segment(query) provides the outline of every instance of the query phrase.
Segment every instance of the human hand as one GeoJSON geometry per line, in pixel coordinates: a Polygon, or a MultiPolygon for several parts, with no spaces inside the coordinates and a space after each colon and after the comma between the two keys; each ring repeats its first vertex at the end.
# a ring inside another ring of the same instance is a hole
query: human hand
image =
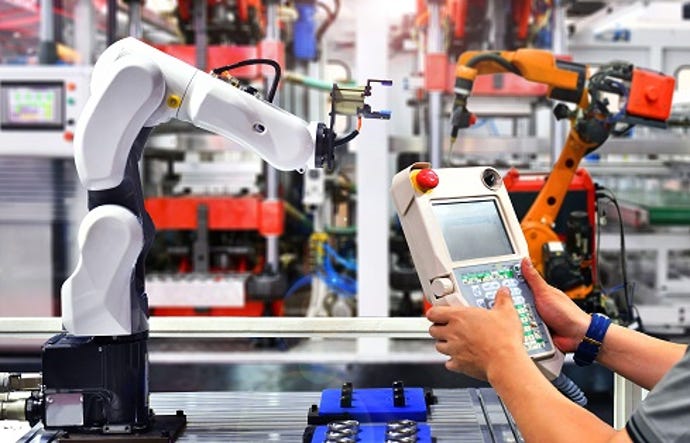
{"type": "Polygon", "coordinates": [[[494,307],[490,310],[476,307],[454,306],[435,306],[427,311],[426,316],[433,324],[429,329],[430,335],[437,340],[436,349],[451,358],[444,364],[448,370],[464,373],[477,379],[486,380],[491,365],[507,361],[501,357],[512,358],[519,355],[527,356],[523,343],[523,333],[522,324],[512,302],[509,289],[502,288],[497,292],[494,307]]]}
{"type": "Polygon", "coordinates": [[[529,258],[524,258],[521,264],[522,273],[534,295],[537,311],[550,330],[555,344],[562,352],[574,352],[587,330],[591,317],[582,310],[563,292],[549,285],[541,276],[532,264],[529,258]]]}

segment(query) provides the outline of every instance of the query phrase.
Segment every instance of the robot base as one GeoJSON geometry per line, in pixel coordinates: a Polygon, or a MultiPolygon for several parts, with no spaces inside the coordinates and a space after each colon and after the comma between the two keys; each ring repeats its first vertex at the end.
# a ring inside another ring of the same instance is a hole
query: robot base
{"type": "Polygon", "coordinates": [[[73,433],[95,433],[129,435],[149,429],[151,413],[148,404],[148,383],[147,332],[139,334],[120,337],[79,337],[64,333],[54,336],[44,345],[42,353],[44,407],[42,413],[42,421],[46,429],[58,429],[73,433]]]}
{"type": "Polygon", "coordinates": [[[89,434],[69,433],[65,431],[51,431],[43,429],[39,429],[40,425],[35,426],[31,432],[18,441],[18,443],[40,441],[46,443],[66,443],[75,442],[86,443],[109,442],[127,442],[154,443],[163,442],[167,443],[176,441],[184,430],[187,422],[187,416],[180,410],[174,415],[157,415],[153,414],[150,418],[150,429],[132,434],[115,434],[111,435],[101,434],[89,434]]]}

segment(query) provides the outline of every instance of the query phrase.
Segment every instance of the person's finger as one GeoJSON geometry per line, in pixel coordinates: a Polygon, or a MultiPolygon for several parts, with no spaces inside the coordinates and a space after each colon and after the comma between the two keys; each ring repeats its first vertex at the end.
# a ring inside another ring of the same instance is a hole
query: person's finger
{"type": "Polygon", "coordinates": [[[447,355],[450,355],[450,350],[448,342],[444,341],[437,341],[435,345],[436,350],[440,353],[447,355]]]}
{"type": "Polygon", "coordinates": [[[514,310],[513,302],[510,294],[510,290],[506,287],[502,287],[497,291],[495,300],[494,309],[497,309],[501,311],[506,310],[514,310]]]}
{"type": "Polygon", "coordinates": [[[442,306],[435,306],[426,311],[426,316],[428,320],[434,323],[443,324],[447,323],[450,319],[450,313],[452,309],[450,307],[442,306]]]}
{"type": "Polygon", "coordinates": [[[550,286],[548,284],[538,272],[532,263],[529,257],[525,257],[522,261],[521,266],[522,273],[526,280],[528,284],[534,293],[541,293],[548,290],[550,286]]]}
{"type": "Polygon", "coordinates": [[[444,325],[438,324],[434,324],[430,326],[428,331],[430,336],[437,339],[444,337],[445,331],[444,325]]]}
{"type": "Polygon", "coordinates": [[[459,372],[460,370],[460,365],[452,358],[445,362],[445,366],[447,370],[455,372],[459,372]]]}

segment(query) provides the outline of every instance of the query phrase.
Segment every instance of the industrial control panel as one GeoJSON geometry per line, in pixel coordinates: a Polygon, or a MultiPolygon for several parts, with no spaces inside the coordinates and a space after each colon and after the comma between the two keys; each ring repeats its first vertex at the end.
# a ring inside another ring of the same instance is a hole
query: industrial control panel
{"type": "Polygon", "coordinates": [[[521,259],[529,255],[527,245],[501,177],[495,169],[488,167],[477,167],[432,169],[428,163],[416,163],[395,175],[391,189],[395,206],[426,298],[434,305],[458,305],[492,309],[498,289],[507,286],[523,326],[524,347],[549,379],[555,378],[560,372],[563,356],[553,344],[549,331],[537,312],[533,295],[521,272],[521,259]]]}
{"type": "Polygon", "coordinates": [[[85,66],[60,66],[2,65],[0,69],[0,155],[54,157],[73,157],[73,140],[76,123],[89,95],[89,86],[91,67],[85,66]]]}

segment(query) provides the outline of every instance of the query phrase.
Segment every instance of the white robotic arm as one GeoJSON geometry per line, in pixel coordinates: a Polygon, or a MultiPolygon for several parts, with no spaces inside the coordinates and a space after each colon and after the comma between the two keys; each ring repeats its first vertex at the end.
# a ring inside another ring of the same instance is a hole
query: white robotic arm
{"type": "MultiPolygon", "coordinates": [[[[91,95],[76,126],[74,143],[77,172],[88,193],[89,212],[79,227],[79,261],[75,270],[62,286],[62,319],[65,330],[44,343],[42,355],[43,381],[42,399],[34,409],[47,429],[64,429],[75,432],[128,433],[161,432],[149,426],[155,421],[148,404],[148,305],[145,290],[144,261],[156,230],[145,208],[138,163],[152,128],[175,117],[221,135],[255,151],[276,169],[302,169],[312,157],[316,167],[333,164],[335,147],[346,143],[357,135],[357,130],[337,140],[332,129],[335,114],[357,115],[366,118],[389,118],[386,112],[372,112],[363,97],[370,95],[370,85],[356,89],[340,89],[334,86],[330,128],[321,122],[313,126],[248,92],[211,75],[202,72],[135,39],[127,38],[110,46],[98,60],[92,74],[91,95]],[[338,112],[335,104],[343,104],[343,112],[338,112]]],[[[169,418],[176,428],[185,421],[177,415],[169,418]]]]}
{"type": "Polygon", "coordinates": [[[287,170],[304,168],[314,151],[314,137],[305,121],[257,97],[197,69],[134,38],[126,38],[112,45],[99,57],[92,74],[92,95],[85,107],[76,128],[75,139],[75,159],[81,181],[90,191],[116,187],[122,180],[130,148],[142,127],[154,127],[173,118],[189,122],[198,127],[226,137],[249,149],[256,151],[262,158],[277,169],[287,170]]]}
{"type": "Polygon", "coordinates": [[[80,226],[79,238],[80,256],[77,268],[64,284],[62,290],[63,324],[69,333],[79,336],[119,336],[142,332],[147,329],[145,303],[137,303],[128,296],[138,258],[145,248],[148,217],[140,206],[137,211],[138,177],[127,177],[127,172],[132,173],[132,151],[142,131],[174,118],[189,122],[196,126],[221,135],[257,152],[263,159],[280,170],[303,169],[314,154],[316,138],[308,123],[253,95],[201,71],[134,38],[125,38],[109,47],[98,60],[93,71],[91,96],[84,109],[75,131],[75,160],[80,180],[90,192],[90,212],[80,226]],[[97,203],[92,202],[92,195],[100,195],[97,203]]]}

